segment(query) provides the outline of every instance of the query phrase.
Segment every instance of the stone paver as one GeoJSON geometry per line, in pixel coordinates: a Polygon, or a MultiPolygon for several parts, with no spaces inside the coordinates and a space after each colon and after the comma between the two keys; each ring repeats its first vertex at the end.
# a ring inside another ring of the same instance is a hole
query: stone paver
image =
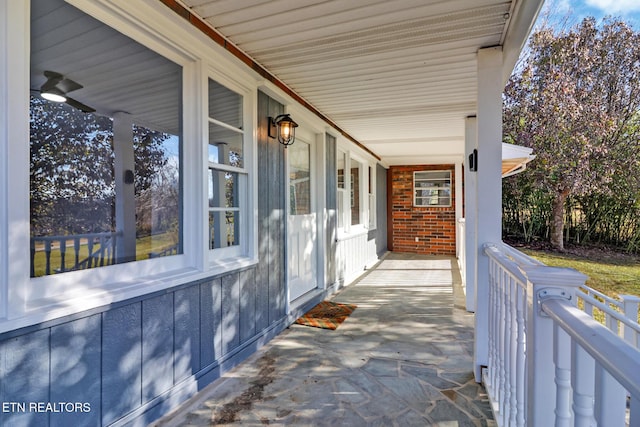
{"type": "Polygon", "coordinates": [[[335,331],[293,325],[242,364],[205,389],[175,412],[152,424],[157,427],[229,425],[246,426],[279,425],[306,426],[495,426],[484,389],[474,382],[472,371],[473,335],[473,315],[454,305],[453,286],[460,284],[455,259],[390,253],[374,270],[333,297],[334,301],[359,305],[353,314],[335,331]]]}

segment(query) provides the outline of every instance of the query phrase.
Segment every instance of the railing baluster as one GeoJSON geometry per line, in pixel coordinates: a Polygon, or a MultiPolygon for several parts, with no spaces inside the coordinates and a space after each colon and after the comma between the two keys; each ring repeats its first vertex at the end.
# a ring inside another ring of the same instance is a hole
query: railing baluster
{"type": "Polygon", "coordinates": [[[572,365],[573,409],[576,427],[590,427],[595,425],[594,412],[594,397],[595,383],[594,379],[595,365],[594,359],[580,346],[572,339],[572,365]]]}
{"type": "Polygon", "coordinates": [[[624,426],[625,422],[626,402],[627,393],[623,386],[617,381],[603,368],[601,364],[596,363],[595,372],[595,386],[596,390],[595,411],[595,418],[600,426],[610,425],[613,426],[624,426]]]}
{"type": "Polygon", "coordinates": [[[556,408],[555,410],[556,418],[555,427],[569,427],[572,422],[571,395],[571,340],[568,334],[556,324],[554,326],[554,358],[555,368],[556,398],[556,408]]]}
{"type": "Polygon", "coordinates": [[[99,255],[99,266],[104,266],[105,256],[105,241],[104,236],[100,236],[99,240],[100,244],[99,255]]]}
{"type": "Polygon", "coordinates": [[[509,421],[508,425],[516,425],[517,411],[516,412],[517,402],[516,398],[517,380],[518,337],[517,314],[517,284],[513,278],[508,275],[509,299],[509,328],[510,332],[509,343],[509,403],[509,421]]]}
{"type": "Polygon", "coordinates": [[[31,238],[30,241],[30,255],[31,259],[30,266],[30,277],[35,277],[35,260],[36,248],[35,239],[31,238]]]}
{"type": "Polygon", "coordinates": [[[75,260],[74,265],[78,265],[79,264],[79,260],[81,243],[81,239],[79,236],[75,236],[74,241],[74,250],[75,254],[74,258],[75,260]]]}
{"type": "Polygon", "coordinates": [[[498,265],[492,260],[490,260],[489,275],[489,331],[488,335],[489,339],[489,353],[488,358],[489,362],[489,370],[486,376],[486,385],[488,390],[493,393],[496,375],[497,364],[496,361],[496,309],[495,311],[496,303],[495,293],[496,289],[495,274],[498,265]]]}
{"type": "Polygon", "coordinates": [[[516,393],[517,409],[516,426],[525,426],[526,415],[525,412],[525,400],[526,378],[525,369],[526,365],[525,352],[525,335],[526,327],[525,312],[526,290],[518,285],[517,288],[517,301],[516,303],[518,332],[517,339],[517,363],[516,367],[517,375],[517,384],[516,393]]]}
{"type": "Polygon", "coordinates": [[[512,409],[511,405],[512,397],[511,379],[512,351],[512,317],[511,296],[510,287],[511,279],[507,272],[502,271],[504,299],[504,315],[505,323],[504,330],[504,358],[505,376],[504,381],[505,385],[504,404],[504,408],[503,415],[504,425],[508,425],[511,418],[512,409]]]}
{"type": "Polygon", "coordinates": [[[115,264],[116,258],[116,251],[117,243],[116,241],[117,237],[114,233],[111,239],[111,247],[109,263],[111,265],[115,264]]]}
{"type": "MultiPolygon", "coordinates": [[[[586,299],[582,299],[584,307],[583,310],[584,311],[592,317],[593,317],[593,304],[586,299]]],[[[593,297],[592,293],[588,290],[587,289],[586,295],[592,297],[593,297]]]]}
{"type": "Polygon", "coordinates": [[[51,241],[46,239],[45,244],[45,255],[46,259],[45,272],[46,276],[51,274],[51,241]]]}
{"type": "Polygon", "coordinates": [[[94,237],[89,237],[87,243],[88,253],[87,264],[87,268],[91,268],[93,265],[93,255],[94,237]]]}
{"type": "Polygon", "coordinates": [[[61,259],[60,264],[61,264],[60,268],[60,272],[64,272],[66,269],[65,259],[66,251],[66,240],[67,239],[63,238],[59,240],[60,248],[60,255],[61,259]]]}
{"type": "Polygon", "coordinates": [[[618,325],[619,323],[617,319],[613,316],[608,313],[605,313],[605,324],[609,330],[613,332],[617,335],[621,335],[619,330],[618,329],[618,325]]]}
{"type": "Polygon", "coordinates": [[[504,287],[504,271],[499,274],[498,284],[499,330],[498,362],[499,368],[498,389],[500,416],[502,419],[502,425],[504,425],[504,417],[506,410],[506,396],[505,367],[506,363],[505,358],[506,353],[505,349],[506,319],[505,307],[506,307],[504,287]]]}

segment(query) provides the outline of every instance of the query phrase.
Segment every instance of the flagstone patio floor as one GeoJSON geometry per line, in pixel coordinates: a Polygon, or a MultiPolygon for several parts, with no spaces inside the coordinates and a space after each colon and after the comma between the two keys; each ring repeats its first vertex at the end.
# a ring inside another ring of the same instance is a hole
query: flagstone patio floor
{"type": "Polygon", "coordinates": [[[473,315],[464,310],[456,258],[390,253],[380,263],[357,281],[332,297],[333,301],[356,304],[357,308],[336,331],[293,325],[240,365],[203,390],[175,411],[152,425],[157,427],[230,425],[245,426],[281,425],[306,426],[438,426],[446,427],[495,426],[488,399],[482,386],[474,381],[472,370],[473,338],[473,315]]]}

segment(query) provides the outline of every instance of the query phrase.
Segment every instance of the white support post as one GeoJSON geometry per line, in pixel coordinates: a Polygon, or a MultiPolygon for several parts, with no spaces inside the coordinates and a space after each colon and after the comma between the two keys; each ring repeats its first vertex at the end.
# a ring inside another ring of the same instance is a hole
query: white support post
{"type": "Polygon", "coordinates": [[[29,2],[18,2],[10,0],[2,0],[0,4],[0,317],[14,318],[19,317],[25,313],[29,292],[26,282],[29,276],[30,266],[30,221],[29,198],[25,196],[29,194],[29,103],[30,72],[29,63],[29,31],[30,25],[29,2]]]}
{"type": "Polygon", "coordinates": [[[469,246],[474,252],[473,257],[477,258],[477,280],[475,296],[475,327],[474,372],[477,382],[481,377],[481,367],[488,364],[489,293],[489,260],[482,249],[486,243],[501,241],[502,194],[501,190],[502,126],[502,93],[504,86],[502,78],[503,56],[500,46],[478,50],[477,56],[478,75],[477,86],[477,124],[478,146],[476,180],[477,178],[477,241],[475,247],[469,246]]]}
{"type": "Polygon", "coordinates": [[[129,114],[120,112],[115,114],[113,118],[114,160],[114,174],[116,197],[116,230],[123,234],[116,239],[116,259],[118,263],[136,260],[136,230],[135,207],[135,193],[133,180],[135,172],[135,163],[133,143],[133,119],[129,114]]]}
{"type": "MultiPolygon", "coordinates": [[[[632,295],[621,295],[620,298],[622,300],[623,308],[623,312],[625,316],[634,322],[638,323],[638,313],[640,302],[640,297],[632,295]]],[[[626,341],[634,347],[638,348],[638,338],[633,329],[626,325],[622,325],[623,329],[623,336],[626,341]]]]}
{"type": "Polygon", "coordinates": [[[455,208],[456,232],[456,256],[459,260],[465,258],[461,252],[464,248],[462,241],[466,236],[459,234],[459,224],[461,219],[463,219],[463,164],[459,162],[455,163],[454,180],[455,208]]]}
{"type": "Polygon", "coordinates": [[[465,210],[464,214],[465,228],[465,234],[463,237],[465,240],[465,252],[465,276],[466,298],[466,309],[471,312],[475,312],[475,292],[477,280],[476,267],[478,253],[477,236],[477,181],[476,172],[470,171],[468,160],[468,156],[472,154],[474,149],[477,149],[477,120],[475,116],[465,118],[465,152],[467,156],[464,169],[464,176],[465,210]]]}

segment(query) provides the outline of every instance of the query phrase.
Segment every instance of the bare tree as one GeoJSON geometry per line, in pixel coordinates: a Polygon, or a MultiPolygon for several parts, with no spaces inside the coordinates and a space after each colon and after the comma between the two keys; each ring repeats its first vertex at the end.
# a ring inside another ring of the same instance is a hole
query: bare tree
{"type": "Polygon", "coordinates": [[[569,30],[556,31],[549,27],[540,28],[532,36],[528,52],[507,84],[504,97],[504,141],[534,148],[537,157],[524,177],[540,189],[546,189],[552,198],[550,243],[557,249],[564,250],[563,236],[565,205],[568,197],[597,192],[611,192],[615,174],[627,174],[626,178],[633,188],[637,188],[639,176],[628,172],[637,170],[637,153],[640,143],[639,111],[640,107],[640,34],[619,19],[605,18],[599,26],[593,18],[588,18],[569,30]]]}

